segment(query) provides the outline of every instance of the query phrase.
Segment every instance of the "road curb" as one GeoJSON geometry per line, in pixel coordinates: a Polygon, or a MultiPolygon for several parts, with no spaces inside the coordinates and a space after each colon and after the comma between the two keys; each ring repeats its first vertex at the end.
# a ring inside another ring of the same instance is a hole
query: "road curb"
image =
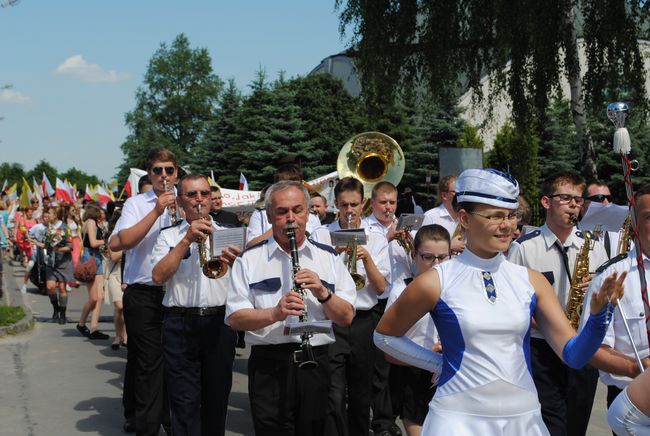
{"type": "MultiPolygon", "coordinates": [[[[6,337],[6,336],[19,334],[30,330],[34,327],[35,321],[32,311],[27,307],[21,299],[21,302],[18,306],[24,310],[25,315],[22,319],[15,323],[7,326],[0,327],[0,338],[6,337]]],[[[0,265],[0,292],[2,294],[1,304],[11,305],[9,294],[6,284],[5,270],[1,262],[0,265]]]]}

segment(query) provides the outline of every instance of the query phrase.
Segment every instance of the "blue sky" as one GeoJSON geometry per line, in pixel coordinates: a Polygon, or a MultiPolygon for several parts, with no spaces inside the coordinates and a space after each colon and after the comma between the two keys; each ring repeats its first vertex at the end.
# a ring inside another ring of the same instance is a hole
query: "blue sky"
{"type": "Polygon", "coordinates": [[[193,47],[207,48],[211,56],[215,73],[225,80],[234,78],[239,88],[245,93],[257,70],[262,66],[272,80],[283,69],[288,77],[306,74],[324,58],[344,50],[346,43],[338,33],[338,17],[333,0],[247,0],[237,1],[215,0],[189,0],[185,1],[155,0],[22,0],[14,6],[0,9],[0,85],[12,85],[0,92],[0,158],[1,162],[17,162],[30,169],[43,158],[62,172],[73,166],[108,180],[116,173],[115,167],[123,160],[120,146],[128,132],[124,124],[124,114],[133,109],[136,88],[140,86],[150,58],[162,42],[171,43],[178,34],[185,33],[193,47]]]}

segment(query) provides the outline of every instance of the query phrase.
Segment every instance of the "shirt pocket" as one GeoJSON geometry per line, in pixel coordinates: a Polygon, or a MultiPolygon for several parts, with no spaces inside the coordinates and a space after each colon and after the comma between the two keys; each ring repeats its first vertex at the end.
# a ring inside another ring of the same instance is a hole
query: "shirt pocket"
{"type": "Polygon", "coordinates": [[[630,329],[631,334],[637,347],[641,344],[644,344],[647,340],[647,336],[644,340],[644,336],[646,336],[646,331],[645,314],[640,312],[635,313],[626,313],[626,320],[630,329]]]}
{"type": "Polygon", "coordinates": [[[254,299],[255,303],[254,304],[256,308],[267,308],[275,306],[279,300],[278,293],[281,287],[281,277],[273,277],[257,282],[249,284],[249,290],[254,299]]]}

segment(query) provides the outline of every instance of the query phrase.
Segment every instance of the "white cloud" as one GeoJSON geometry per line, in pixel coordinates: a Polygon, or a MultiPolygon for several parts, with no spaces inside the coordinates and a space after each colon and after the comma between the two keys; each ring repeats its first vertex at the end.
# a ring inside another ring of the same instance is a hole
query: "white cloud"
{"type": "Polygon", "coordinates": [[[25,95],[17,91],[14,91],[10,89],[0,89],[0,102],[8,103],[13,104],[31,104],[32,102],[31,97],[25,95]]]}
{"type": "Polygon", "coordinates": [[[56,69],[56,73],[62,75],[70,75],[84,82],[97,83],[113,83],[125,80],[129,77],[127,73],[121,73],[114,70],[104,70],[97,64],[88,63],[81,55],[77,54],[68,58],[60,65],[56,69]]]}

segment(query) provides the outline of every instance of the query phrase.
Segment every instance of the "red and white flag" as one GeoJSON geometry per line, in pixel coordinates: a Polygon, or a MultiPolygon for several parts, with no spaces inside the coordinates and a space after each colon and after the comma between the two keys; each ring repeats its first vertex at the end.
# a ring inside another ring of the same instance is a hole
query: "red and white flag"
{"type": "Polygon", "coordinates": [[[93,200],[91,189],[90,189],[88,184],[86,184],[85,191],[85,193],[83,199],[90,201],[94,201],[93,200]]]}
{"type": "Polygon", "coordinates": [[[98,198],[99,204],[104,205],[111,201],[112,201],[112,199],[109,192],[102,186],[98,186],[96,191],[98,198]]]}
{"type": "Polygon", "coordinates": [[[55,194],[56,198],[62,201],[70,204],[74,202],[70,194],[68,186],[61,180],[57,176],[56,181],[56,189],[55,194]]]}
{"type": "Polygon", "coordinates": [[[132,191],[131,184],[129,179],[128,178],[124,186],[123,191],[126,191],[127,195],[127,199],[128,198],[132,196],[132,191]]]}
{"type": "Polygon", "coordinates": [[[7,178],[4,182],[4,183],[0,192],[0,194],[1,194],[7,191],[9,187],[7,178]]]}
{"type": "Polygon", "coordinates": [[[50,197],[54,195],[55,195],[55,191],[52,186],[46,174],[43,172],[42,185],[42,193],[43,197],[50,197]]]}
{"type": "Polygon", "coordinates": [[[240,177],[239,190],[248,191],[248,183],[246,177],[242,174],[244,173],[240,173],[240,177]]]}

